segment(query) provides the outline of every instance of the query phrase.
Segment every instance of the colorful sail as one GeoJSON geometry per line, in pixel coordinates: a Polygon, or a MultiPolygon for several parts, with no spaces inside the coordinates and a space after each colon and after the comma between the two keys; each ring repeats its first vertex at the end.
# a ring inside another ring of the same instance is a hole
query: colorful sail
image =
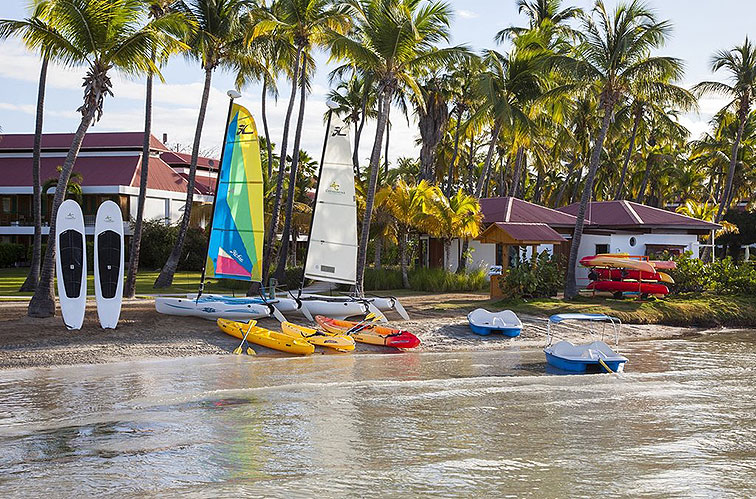
{"type": "Polygon", "coordinates": [[[263,183],[259,140],[254,120],[248,110],[241,106],[234,104],[230,113],[220,171],[207,258],[207,275],[211,277],[253,281],[259,281],[262,277],[262,257],[264,234],[263,201],[263,183]]]}
{"type": "Polygon", "coordinates": [[[317,199],[313,214],[313,219],[305,268],[305,277],[316,280],[346,284],[356,284],[357,244],[357,219],[354,176],[351,157],[351,150],[348,127],[336,115],[332,115],[321,172],[318,184],[317,199]]]}

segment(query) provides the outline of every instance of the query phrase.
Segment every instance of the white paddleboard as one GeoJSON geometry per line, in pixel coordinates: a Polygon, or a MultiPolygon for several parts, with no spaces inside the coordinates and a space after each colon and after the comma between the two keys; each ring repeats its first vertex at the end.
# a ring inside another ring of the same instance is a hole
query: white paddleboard
{"type": "Polygon", "coordinates": [[[75,200],[65,200],[58,209],[56,219],[56,266],[58,294],[64,323],[69,330],[81,329],[85,313],[87,288],[87,272],[86,248],[84,220],[81,208],[75,200]]]}
{"type": "Polygon", "coordinates": [[[98,315],[101,326],[106,329],[113,329],[117,327],[122,305],[124,266],[124,236],[122,215],[119,206],[114,202],[109,200],[102,203],[99,208],[96,217],[94,237],[94,283],[98,315]]]}

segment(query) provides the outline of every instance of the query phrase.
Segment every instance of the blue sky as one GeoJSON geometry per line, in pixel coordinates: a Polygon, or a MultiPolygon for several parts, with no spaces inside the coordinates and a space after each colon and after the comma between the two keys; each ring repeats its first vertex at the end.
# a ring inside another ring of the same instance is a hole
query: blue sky
{"type": "MultiPolygon", "coordinates": [[[[728,48],[742,42],[746,35],[754,37],[753,21],[756,17],[756,2],[743,0],[651,0],[647,3],[663,18],[672,21],[674,28],[672,36],[662,53],[684,59],[687,73],[682,84],[689,86],[704,79],[720,79],[721,75],[712,75],[709,70],[710,59],[715,50],[728,48]]],[[[165,83],[156,86],[153,133],[158,137],[167,132],[170,144],[188,148],[192,140],[203,75],[198,65],[175,57],[164,70],[165,83]]],[[[5,41],[0,47],[0,125],[5,133],[29,133],[33,132],[39,60],[14,41],[5,41]]],[[[451,0],[455,13],[452,25],[452,44],[465,44],[474,49],[495,48],[493,37],[503,27],[525,24],[525,19],[517,13],[515,0],[451,0]]],[[[80,105],[82,68],[68,69],[53,67],[48,78],[45,123],[45,132],[72,132],[79,122],[75,110],[80,105]]],[[[114,97],[106,100],[104,117],[92,131],[132,131],[142,129],[144,89],[141,81],[115,77],[114,97]]],[[[302,147],[316,157],[321,145],[325,94],[328,89],[327,73],[331,65],[324,54],[320,54],[312,95],[308,98],[302,147]]],[[[233,86],[231,74],[216,72],[202,143],[204,151],[218,150],[222,135],[222,128],[227,105],[225,91],[233,86]]],[[[416,128],[394,114],[390,158],[416,155],[416,128]]],[[[711,116],[724,102],[720,97],[702,98],[700,113],[683,116],[681,120],[696,136],[702,132],[711,116]]],[[[273,142],[280,142],[284,109],[289,90],[286,82],[280,81],[281,97],[277,105],[270,104],[269,117],[273,142]]],[[[28,0],[1,0],[0,18],[21,18],[25,16],[28,0]]],[[[255,85],[242,90],[244,97],[239,101],[258,116],[260,107],[260,87],[255,85]]],[[[374,128],[366,128],[366,137],[361,148],[361,157],[368,157],[374,128]]],[[[573,0],[572,4],[588,8],[593,4],[586,0],[573,0]]],[[[606,0],[607,5],[613,6],[617,1],[606,0]]]]}

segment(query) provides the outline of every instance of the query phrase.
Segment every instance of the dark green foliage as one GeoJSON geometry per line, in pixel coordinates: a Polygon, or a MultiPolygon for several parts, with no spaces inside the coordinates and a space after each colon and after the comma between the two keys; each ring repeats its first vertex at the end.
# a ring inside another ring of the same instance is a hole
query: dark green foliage
{"type": "Polygon", "coordinates": [[[564,286],[565,271],[561,262],[547,253],[542,251],[537,257],[534,265],[532,261],[527,260],[516,267],[509,270],[505,278],[498,282],[505,299],[520,298],[546,298],[555,296],[564,286]]]}
{"type": "Polygon", "coordinates": [[[0,243],[0,267],[10,267],[25,260],[26,256],[26,249],[24,245],[12,243],[0,243]]]}
{"type": "Polygon", "coordinates": [[[674,259],[677,264],[677,269],[667,271],[674,280],[675,284],[669,286],[671,291],[678,293],[693,292],[701,292],[705,290],[710,281],[709,276],[709,266],[699,259],[693,258],[691,252],[686,252],[674,259]]]}
{"type": "MultiPolygon", "coordinates": [[[[143,237],[140,249],[140,268],[154,270],[161,268],[168,258],[175,242],[179,228],[174,225],[166,225],[162,220],[144,220],[143,225],[143,237]]],[[[187,234],[182,257],[179,262],[179,270],[201,270],[206,256],[206,235],[203,229],[194,227],[189,227],[187,234]]]]}

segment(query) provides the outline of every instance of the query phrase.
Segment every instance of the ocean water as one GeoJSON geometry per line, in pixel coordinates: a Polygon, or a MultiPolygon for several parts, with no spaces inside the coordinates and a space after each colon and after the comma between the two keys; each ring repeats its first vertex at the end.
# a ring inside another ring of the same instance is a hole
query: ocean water
{"type": "Polygon", "coordinates": [[[619,349],[631,359],[622,375],[548,375],[542,351],[534,349],[477,352],[317,355],[307,358],[212,357],[0,372],[0,495],[34,497],[130,496],[145,495],[204,497],[281,497],[412,496],[489,497],[513,496],[558,497],[576,496],[751,497],[756,496],[756,332],[742,331],[687,340],[650,341],[628,344],[619,349]]]}

